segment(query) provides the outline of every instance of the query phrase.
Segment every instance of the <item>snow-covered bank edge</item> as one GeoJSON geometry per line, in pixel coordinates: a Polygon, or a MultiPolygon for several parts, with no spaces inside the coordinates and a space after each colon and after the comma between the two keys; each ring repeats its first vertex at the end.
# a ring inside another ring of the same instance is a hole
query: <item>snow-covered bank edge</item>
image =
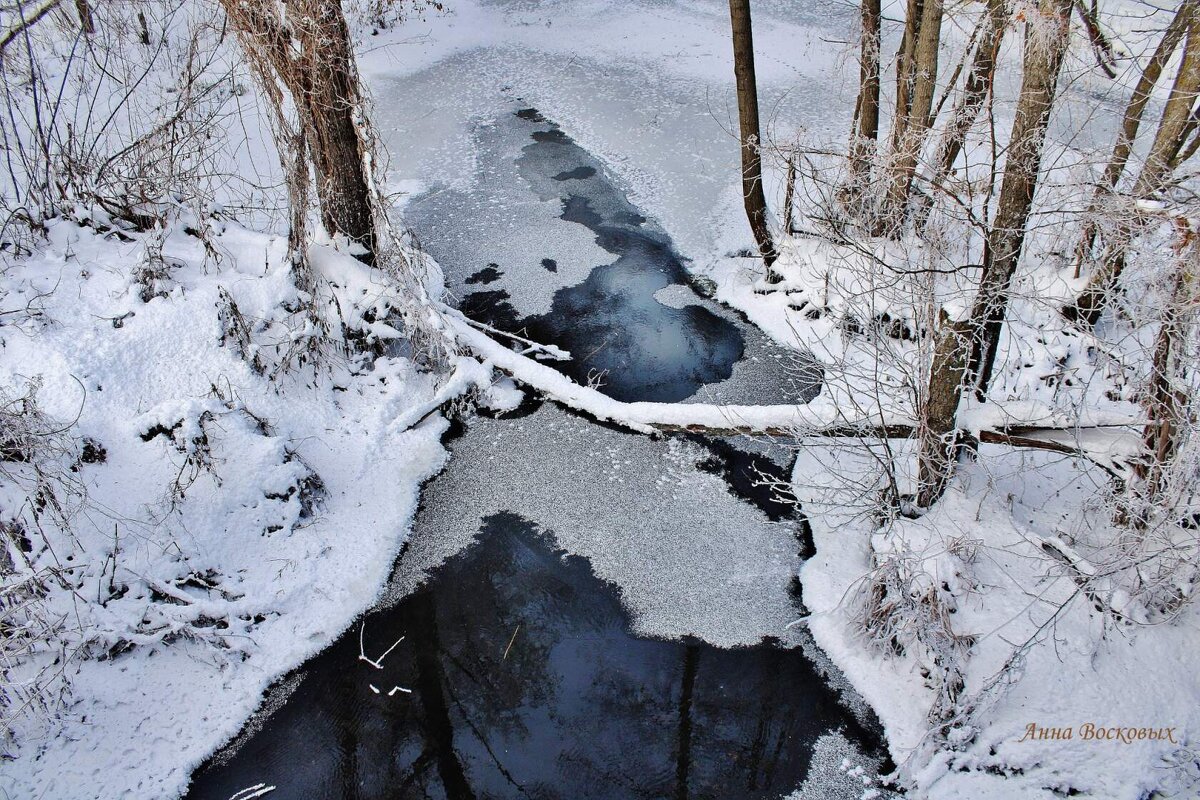
{"type": "Polygon", "coordinates": [[[960,481],[931,513],[918,520],[898,520],[885,532],[863,506],[862,486],[839,481],[837,475],[851,465],[870,475],[871,459],[864,450],[829,448],[815,442],[801,452],[794,473],[794,488],[812,524],[816,553],[801,569],[807,625],[817,642],[878,714],[901,777],[923,798],[1055,798],[1071,792],[1117,800],[1139,798],[1154,790],[1188,797],[1195,785],[1194,732],[1200,728],[1200,710],[1185,698],[1200,696],[1200,682],[1192,671],[1180,671],[1200,623],[1196,609],[1190,607],[1174,625],[1147,627],[1118,624],[1079,589],[1069,570],[1045,557],[1044,541],[1083,519],[1102,529],[1105,523],[1087,510],[1095,476],[1058,457],[984,446],[978,462],[965,465],[960,481]],[[861,624],[862,590],[888,549],[881,537],[888,537],[902,569],[935,586],[953,617],[954,629],[973,637],[964,672],[964,695],[973,709],[959,743],[938,744],[927,717],[938,695],[915,646],[897,654],[870,641],[861,624]],[[1092,737],[1086,727],[1146,729],[1147,735],[1128,742],[1092,737]],[[1149,730],[1172,732],[1169,737],[1150,737],[1149,730]],[[1039,481],[1026,481],[1035,470],[1039,481]]]}
{"type": "MultiPolygon", "coordinates": [[[[73,505],[67,534],[29,532],[34,558],[66,565],[78,590],[46,595],[47,611],[68,621],[64,639],[80,649],[67,653],[64,704],[21,718],[0,783],[3,796],[63,798],[128,797],[158,800],[182,794],[192,769],[234,736],[261,703],[266,687],[330,643],[375,602],[410,531],[422,482],[442,468],[447,456],[440,439],[447,426],[437,406],[482,376],[480,364],[467,358],[444,387],[401,355],[379,357],[367,370],[349,369],[334,357],[329,368],[299,369],[272,380],[254,370],[226,337],[230,300],[257,331],[295,296],[281,239],[228,224],[213,240],[220,259],[212,260],[198,240],[177,229],[162,248],[169,275],[148,295],[134,277],[146,254],[142,236],[125,241],[62,221],[52,227],[44,250],[12,266],[6,274],[6,309],[33,304],[38,314],[0,329],[4,355],[0,381],[11,396],[35,386],[39,409],[50,419],[68,423],[77,445],[87,438],[103,451],[70,467],[86,495],[73,505]]],[[[358,262],[321,244],[315,246],[322,268],[357,290],[364,271],[358,262]]],[[[25,501],[6,486],[3,506],[17,509],[25,501]]],[[[55,661],[46,653],[22,675],[55,661]]],[[[367,297],[385,289],[362,284],[367,297]]]]}

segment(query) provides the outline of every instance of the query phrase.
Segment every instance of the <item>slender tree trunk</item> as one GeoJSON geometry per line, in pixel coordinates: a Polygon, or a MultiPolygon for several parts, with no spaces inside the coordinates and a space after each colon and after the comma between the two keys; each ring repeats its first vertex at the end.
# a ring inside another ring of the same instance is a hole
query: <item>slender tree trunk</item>
{"type": "Polygon", "coordinates": [[[1123,172],[1139,130],[1145,108],[1166,64],[1189,28],[1197,7],[1197,0],[1184,0],[1143,72],[1138,81],[1124,115],[1123,124],[1103,179],[1102,188],[1109,190],[1115,188],[1123,172]]]}
{"type": "MultiPolygon", "coordinates": [[[[1105,199],[1116,187],[1124,171],[1140,128],[1146,106],[1167,62],[1175,51],[1187,30],[1197,6],[1196,0],[1185,0],[1180,6],[1139,78],[1124,114],[1122,126],[1101,182],[1097,187],[1090,209],[1093,214],[1102,206],[1105,199]]],[[[1083,262],[1093,249],[1098,229],[1095,220],[1090,220],[1086,223],[1076,250],[1076,277],[1078,277],[1083,262]]]]}
{"type": "Polygon", "coordinates": [[[878,146],[880,98],[880,53],[881,9],[880,0],[863,0],[861,8],[860,59],[860,80],[849,151],[850,183],[848,198],[853,204],[857,204],[870,180],[871,172],[878,146]]]}
{"type": "Polygon", "coordinates": [[[1162,310],[1162,317],[1156,337],[1149,384],[1144,403],[1148,421],[1143,434],[1145,461],[1136,465],[1136,472],[1141,479],[1143,496],[1151,503],[1165,490],[1168,467],[1178,448],[1181,423],[1186,423],[1187,396],[1178,387],[1187,370],[1182,352],[1189,327],[1187,319],[1195,314],[1196,264],[1200,250],[1193,234],[1183,224],[1181,234],[1180,255],[1171,298],[1162,310]]]}
{"type": "MultiPolygon", "coordinates": [[[[897,236],[904,227],[913,178],[929,130],[931,112],[937,79],[941,25],[943,16],[943,0],[923,0],[919,25],[916,32],[909,71],[910,92],[906,92],[905,113],[903,120],[898,116],[895,125],[894,145],[888,189],[880,214],[878,232],[897,236]]],[[[897,100],[898,114],[901,104],[899,95],[897,100]]]]}
{"type": "Polygon", "coordinates": [[[923,415],[922,441],[919,462],[919,504],[927,508],[942,495],[951,472],[956,447],[955,422],[965,382],[971,373],[978,373],[980,391],[986,391],[1007,306],[1009,285],[1021,254],[1028,217],[1040,171],[1043,147],[1061,66],[1069,40],[1072,0],[1042,0],[1038,7],[1039,19],[1027,24],[1022,85],[1008,150],[1008,157],[994,221],[986,241],[979,289],[969,315],[960,321],[944,321],[938,334],[923,415]]]}
{"type": "Polygon", "coordinates": [[[1009,0],[988,0],[986,13],[978,29],[978,37],[960,96],[956,104],[950,121],[942,136],[929,181],[930,192],[922,195],[919,209],[916,213],[917,230],[925,230],[937,191],[951,173],[964,146],[967,135],[976,122],[984,103],[992,89],[998,52],[1008,26],[1010,10],[1009,0]]]}
{"type": "Polygon", "coordinates": [[[790,236],[793,232],[793,212],[796,177],[796,155],[793,153],[788,156],[785,186],[784,209],[784,234],[790,236]]]}
{"type": "Polygon", "coordinates": [[[911,105],[914,77],[914,55],[923,13],[923,0],[907,0],[904,32],[897,55],[896,74],[895,106],[891,137],[891,152],[897,151],[909,118],[909,110],[911,105]]]}
{"type": "Polygon", "coordinates": [[[1184,142],[1196,99],[1200,94],[1200,15],[1193,14],[1190,21],[1183,57],[1146,162],[1132,191],[1136,197],[1145,197],[1162,190],[1169,179],[1176,165],[1176,158],[1184,142]]]}
{"type": "Polygon", "coordinates": [[[320,204],[322,223],[330,235],[342,234],[363,247],[365,260],[372,260],[376,243],[366,147],[357,121],[362,105],[348,28],[339,4],[316,0],[296,0],[283,6],[271,0],[221,0],[250,57],[263,59],[270,67],[269,71],[287,91],[295,106],[315,175],[315,190],[320,204]]]}
{"type": "Polygon", "coordinates": [[[777,255],[769,228],[761,167],[761,134],[755,71],[749,0],[730,0],[734,62],[739,114],[744,204],[749,223],[766,268],[768,282],[777,283],[781,278],[772,268],[777,255]]]}
{"type": "MultiPolygon", "coordinates": [[[[1178,163],[1177,159],[1186,139],[1195,101],[1200,94],[1200,15],[1193,9],[1187,17],[1187,37],[1183,55],[1148,156],[1132,190],[1134,198],[1143,198],[1162,190],[1178,163]]],[[[1093,325],[1097,322],[1125,266],[1127,248],[1144,224],[1136,217],[1125,224],[1118,224],[1101,265],[1072,305],[1064,309],[1064,314],[1070,319],[1093,325]]],[[[1126,123],[1114,153],[1114,162],[1120,157],[1120,167],[1109,163],[1118,178],[1132,146],[1132,137],[1125,141],[1128,132],[1136,135],[1137,125],[1131,122],[1127,111],[1126,123]]],[[[1139,118],[1145,103],[1136,109],[1139,118]]],[[[1148,93],[1153,83],[1144,89],[1148,93]]]]}
{"type": "Polygon", "coordinates": [[[965,79],[962,95],[955,107],[951,121],[940,142],[932,184],[939,184],[951,172],[964,145],[967,134],[974,125],[992,86],[998,52],[1008,25],[1009,8],[1007,0],[988,0],[984,29],[974,52],[971,65],[965,79]]]}

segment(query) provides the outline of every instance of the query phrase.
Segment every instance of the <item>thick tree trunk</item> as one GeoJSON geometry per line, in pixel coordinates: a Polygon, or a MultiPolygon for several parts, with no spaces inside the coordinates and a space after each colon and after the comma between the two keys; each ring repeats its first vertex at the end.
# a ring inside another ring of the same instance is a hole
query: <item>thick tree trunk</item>
{"type": "MultiPolygon", "coordinates": [[[[1186,3],[1176,17],[1186,12],[1187,38],[1182,58],[1150,151],[1132,190],[1134,198],[1144,198],[1163,189],[1177,165],[1177,159],[1186,139],[1195,101],[1200,94],[1200,13],[1186,3]]],[[[1100,266],[1072,305],[1064,309],[1064,315],[1070,319],[1092,325],[1097,322],[1125,266],[1127,248],[1144,224],[1136,218],[1117,226],[1100,266]]],[[[1104,180],[1114,186],[1128,158],[1146,100],[1134,107],[1139,98],[1136,92],[1104,180]],[[1135,113],[1135,119],[1130,118],[1131,111],[1135,113]]],[[[1137,89],[1148,95],[1153,86],[1145,74],[1137,89]]],[[[1090,250],[1092,241],[1085,241],[1080,246],[1090,250]]],[[[1170,27],[1164,37],[1164,45],[1172,32],[1170,27]]],[[[1094,239],[1095,229],[1083,235],[1094,239]]],[[[1170,57],[1167,51],[1162,60],[1170,57]]]]}
{"type": "Polygon", "coordinates": [[[1028,217],[1040,171],[1043,146],[1058,79],[1069,38],[1072,0],[1041,0],[1038,19],[1027,23],[1023,77],[995,219],[985,244],[980,285],[970,314],[962,320],[943,324],[936,340],[931,374],[922,417],[923,428],[919,468],[919,504],[928,507],[942,495],[952,468],[955,448],[955,418],[966,380],[976,372],[980,391],[986,391],[1006,310],[1010,282],[1021,254],[1028,217]]]}
{"type": "Polygon", "coordinates": [[[856,205],[870,181],[871,172],[878,146],[880,98],[880,53],[881,9],[880,0],[863,0],[861,8],[860,57],[860,80],[849,151],[850,181],[848,200],[856,205]]]}
{"type": "Polygon", "coordinates": [[[904,90],[904,116],[900,118],[901,96],[897,97],[897,118],[895,123],[888,189],[880,214],[876,234],[898,235],[905,223],[913,178],[928,133],[938,71],[940,36],[943,13],[943,0],[922,0],[919,24],[916,28],[911,60],[907,65],[907,86],[898,86],[898,90],[904,90]]]}
{"type": "Polygon", "coordinates": [[[321,205],[322,220],[327,232],[343,234],[364,247],[369,255],[376,251],[368,167],[356,117],[362,106],[348,27],[338,4],[311,0],[306,0],[307,51],[312,54],[315,71],[297,82],[311,124],[305,130],[317,177],[315,189],[321,205]]]}
{"type": "Polygon", "coordinates": [[[769,282],[778,282],[780,277],[772,268],[777,255],[769,228],[761,167],[761,135],[755,71],[749,0],[730,0],[730,8],[740,131],[743,191],[746,214],[759,251],[764,261],[769,282]]]}
{"type": "Polygon", "coordinates": [[[289,94],[295,106],[315,176],[315,186],[324,227],[330,235],[342,234],[364,248],[364,260],[372,261],[376,243],[368,163],[358,120],[362,105],[348,28],[339,4],[313,0],[296,0],[283,6],[270,0],[221,0],[230,19],[234,24],[248,53],[270,65],[263,75],[273,75],[289,94]]]}

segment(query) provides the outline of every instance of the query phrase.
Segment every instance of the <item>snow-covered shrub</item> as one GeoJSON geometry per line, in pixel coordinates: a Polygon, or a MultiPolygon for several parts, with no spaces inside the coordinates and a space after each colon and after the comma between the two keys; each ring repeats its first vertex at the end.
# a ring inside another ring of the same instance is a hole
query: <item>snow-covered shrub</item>
{"type": "Polygon", "coordinates": [[[72,665],[83,659],[113,659],[135,648],[167,644],[182,638],[202,642],[236,657],[250,646],[252,630],[272,611],[257,598],[246,598],[238,559],[200,555],[180,548],[176,540],[191,526],[218,531],[230,540],[229,549],[260,557],[246,539],[292,535],[312,521],[326,495],[323,481],[266,421],[215,389],[209,398],[168,404],[143,415],[141,437],[148,448],[165,442],[167,456],[175,465],[165,501],[144,519],[117,518],[98,523],[108,511],[91,503],[80,476],[84,470],[102,469],[107,456],[102,444],[73,434],[70,425],[49,418],[38,409],[36,382],[19,391],[0,391],[0,639],[0,721],[6,734],[15,717],[34,708],[51,715],[57,702],[68,696],[72,665]]]}
{"type": "Polygon", "coordinates": [[[0,99],[6,110],[0,125],[8,155],[0,183],[5,241],[15,240],[28,231],[43,231],[46,220],[65,216],[106,231],[148,230],[186,208],[198,213],[206,210],[229,181],[216,156],[223,145],[223,119],[239,90],[232,77],[229,53],[214,6],[170,0],[140,0],[128,3],[58,4],[36,22],[23,26],[0,60],[0,99]]]}
{"type": "Polygon", "coordinates": [[[446,8],[440,0],[344,0],[342,4],[348,20],[359,35],[368,34],[374,35],[401,24],[404,20],[414,18],[423,18],[424,13],[430,9],[436,12],[441,12],[446,8]]]}
{"type": "Polygon", "coordinates": [[[953,623],[959,599],[973,589],[970,571],[975,543],[960,537],[946,540],[920,521],[898,520],[872,537],[873,569],[865,578],[858,600],[857,617],[867,638],[878,647],[898,655],[914,651],[928,685],[935,693],[935,702],[929,710],[929,721],[939,728],[959,714],[966,659],[974,640],[973,636],[956,631],[953,623]]]}
{"type": "MultiPolygon", "coordinates": [[[[45,601],[50,592],[71,592],[70,542],[62,542],[60,536],[86,496],[83,485],[74,474],[86,453],[68,433],[70,427],[48,417],[40,410],[37,400],[38,383],[34,381],[20,387],[0,387],[0,733],[6,741],[12,719],[29,709],[47,707],[64,689],[63,675],[71,653],[67,645],[70,617],[55,610],[45,601]],[[35,670],[21,669],[39,653],[50,652],[51,658],[35,670]],[[69,552],[56,552],[63,543],[69,552]]],[[[94,446],[89,457],[99,457],[94,446]]]]}

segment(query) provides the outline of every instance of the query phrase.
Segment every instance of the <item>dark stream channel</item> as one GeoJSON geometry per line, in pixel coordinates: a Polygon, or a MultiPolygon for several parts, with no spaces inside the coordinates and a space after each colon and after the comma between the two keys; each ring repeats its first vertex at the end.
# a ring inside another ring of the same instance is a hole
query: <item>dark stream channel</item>
{"type": "MultiPolygon", "coordinates": [[[[819,743],[835,735],[868,770],[887,763],[878,726],[817,652],[778,620],[802,615],[793,564],[810,553],[805,522],[756,480],[761,472],[786,481],[789,459],[736,442],[690,437],[656,441],[592,424],[554,406],[530,399],[499,419],[476,418],[447,438],[454,455],[446,471],[426,485],[412,538],[396,564],[391,590],[359,623],[271,691],[266,706],[238,738],[195,773],[189,799],[226,800],[251,786],[274,787],[267,800],[422,798],[779,798],[797,789],[809,778],[819,743]],[[672,555],[674,530],[659,515],[678,518],[679,536],[704,525],[705,542],[752,526],[775,554],[766,566],[708,563],[699,544],[695,566],[672,555]],[[656,605],[653,584],[677,573],[693,576],[694,585],[656,605]],[[772,619],[761,619],[746,581],[760,581],[778,598],[772,619]],[[738,620],[734,646],[716,646],[693,634],[719,629],[725,617],[738,620]],[[650,578],[612,581],[625,562],[650,578]],[[688,603],[709,621],[688,622],[688,603]]],[[[819,388],[819,375],[803,364],[784,378],[760,332],[691,290],[684,265],[666,234],[634,207],[596,160],[533,109],[522,109],[486,134],[501,152],[520,151],[508,161],[540,204],[558,205],[558,225],[583,225],[611,260],[590,266],[531,252],[524,264],[489,262],[486,236],[467,257],[461,227],[437,226],[438,210],[467,200],[436,191],[409,216],[471,316],[570,349],[578,358],[562,368],[579,381],[603,372],[603,391],[621,400],[681,401],[714,387],[722,398],[809,399],[819,388]],[[521,281],[552,280],[565,275],[546,310],[530,311],[513,300],[521,281]],[[660,290],[674,287],[674,303],[660,302],[660,290]]],[[[837,794],[817,789],[814,798],[858,797],[862,782],[837,794]]]]}

